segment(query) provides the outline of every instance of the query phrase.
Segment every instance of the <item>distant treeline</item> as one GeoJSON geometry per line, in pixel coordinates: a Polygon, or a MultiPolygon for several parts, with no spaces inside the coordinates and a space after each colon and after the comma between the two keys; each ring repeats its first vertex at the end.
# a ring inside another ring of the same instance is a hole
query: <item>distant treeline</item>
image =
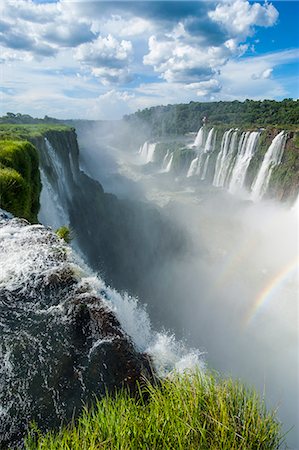
{"type": "Polygon", "coordinates": [[[53,118],[46,115],[43,119],[39,118],[34,118],[30,115],[26,114],[7,112],[5,116],[0,117],[0,123],[5,124],[3,123],[16,124],[30,124],[55,123],[60,124],[62,121],[58,119],[53,118]]]}
{"type": "Polygon", "coordinates": [[[230,102],[226,101],[201,103],[192,101],[188,104],[182,104],[152,107],[145,109],[124,117],[125,120],[133,123],[137,121],[150,126],[151,132],[153,136],[184,134],[188,132],[197,131],[205,116],[208,123],[217,124],[223,124],[235,126],[248,126],[253,125],[257,126],[276,125],[299,125],[299,100],[287,99],[282,101],[266,100],[261,101],[247,100],[241,102],[236,100],[230,102]]]}

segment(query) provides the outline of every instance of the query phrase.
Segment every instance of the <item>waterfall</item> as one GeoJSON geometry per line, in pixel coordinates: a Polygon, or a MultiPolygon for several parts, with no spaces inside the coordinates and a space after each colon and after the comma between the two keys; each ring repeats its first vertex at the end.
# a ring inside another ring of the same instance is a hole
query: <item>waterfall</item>
{"type": "Polygon", "coordinates": [[[214,128],[211,128],[208,134],[206,142],[204,148],[204,153],[208,153],[213,151],[214,147],[214,128]]]}
{"type": "Polygon", "coordinates": [[[205,144],[203,157],[205,157],[203,165],[202,166],[203,158],[199,161],[197,171],[199,176],[201,171],[201,180],[204,180],[207,172],[210,155],[214,150],[216,138],[216,133],[214,133],[214,128],[210,129],[210,130],[205,144]],[[202,167],[202,172],[201,169],[201,165],[202,167]]]}
{"type": "Polygon", "coordinates": [[[268,149],[265,155],[261,166],[254,182],[252,186],[252,192],[251,196],[252,200],[257,201],[261,199],[265,194],[267,190],[273,169],[276,165],[280,164],[283,154],[286,141],[286,135],[284,131],[281,131],[273,140],[268,149]]]}
{"type": "Polygon", "coordinates": [[[171,155],[169,159],[168,163],[165,169],[165,173],[171,172],[170,171],[172,166],[173,158],[173,153],[171,153],[171,155]]]}
{"type": "Polygon", "coordinates": [[[169,335],[153,331],[149,318],[144,308],[138,305],[137,299],[125,294],[121,294],[104,284],[103,280],[92,273],[72,250],[49,229],[41,225],[30,225],[25,220],[11,218],[0,210],[0,266],[0,305],[2,312],[0,324],[0,405],[0,448],[19,448],[21,436],[25,435],[29,423],[36,420],[38,427],[49,429],[73,419],[82,409],[83,404],[91,404],[95,396],[99,396],[116,387],[125,384],[132,385],[142,377],[150,376],[149,364],[145,354],[150,356],[153,365],[159,375],[164,376],[174,369],[180,371],[196,366],[203,367],[199,352],[189,351],[169,335]]]}
{"type": "Polygon", "coordinates": [[[166,155],[165,153],[165,155],[163,159],[161,170],[162,169],[163,172],[165,170],[168,164],[169,156],[170,158],[170,152],[168,148],[166,155]]]}
{"type": "Polygon", "coordinates": [[[202,126],[199,130],[196,137],[193,145],[196,147],[200,148],[203,147],[204,143],[204,127],[202,126]]]}
{"type": "Polygon", "coordinates": [[[154,160],[154,156],[156,145],[156,143],[150,143],[147,141],[142,145],[144,146],[140,147],[139,153],[141,156],[143,163],[147,163],[155,161],[154,160]]]}
{"type": "Polygon", "coordinates": [[[140,151],[139,152],[141,156],[143,162],[147,161],[148,149],[148,143],[147,141],[143,144],[144,145],[140,147],[140,151]]]}
{"type": "Polygon", "coordinates": [[[210,129],[206,141],[204,145],[204,127],[201,127],[195,140],[194,146],[197,141],[198,152],[198,156],[191,161],[189,169],[187,173],[187,177],[190,177],[196,175],[200,176],[202,172],[202,176],[201,179],[204,179],[206,174],[207,168],[206,161],[208,165],[209,157],[205,154],[212,152],[214,148],[215,142],[215,138],[216,136],[214,132],[214,128],[210,129]]]}
{"type": "Polygon", "coordinates": [[[248,167],[253,156],[254,155],[260,134],[259,132],[247,132],[242,134],[241,139],[241,145],[239,145],[238,151],[232,172],[231,178],[229,184],[229,190],[231,193],[235,193],[243,187],[248,167]]]}
{"type": "Polygon", "coordinates": [[[42,155],[40,167],[40,173],[42,185],[40,200],[41,205],[38,217],[39,221],[45,225],[53,227],[55,229],[63,225],[69,225],[68,206],[68,199],[71,198],[71,189],[69,185],[69,180],[75,178],[75,167],[70,154],[65,161],[68,161],[70,170],[67,172],[67,167],[63,164],[54,148],[48,139],[44,138],[46,153],[42,155]]]}
{"type": "Polygon", "coordinates": [[[199,158],[197,157],[192,160],[188,171],[187,176],[188,177],[194,176],[196,174],[197,166],[199,158]]]}
{"type": "Polygon", "coordinates": [[[201,180],[205,180],[207,172],[210,156],[210,155],[209,153],[206,157],[206,159],[204,164],[202,173],[201,180]]]}
{"type": "Polygon", "coordinates": [[[237,138],[237,131],[230,129],[224,133],[221,144],[221,148],[216,161],[215,173],[213,181],[213,185],[217,187],[223,187],[229,171],[233,158],[235,154],[237,138]]]}
{"type": "Polygon", "coordinates": [[[147,159],[146,161],[147,163],[155,161],[154,160],[154,156],[156,145],[156,143],[151,143],[150,145],[149,143],[148,150],[147,159]]]}
{"type": "Polygon", "coordinates": [[[56,229],[64,225],[69,225],[69,217],[67,212],[67,208],[63,205],[58,195],[46,174],[44,170],[40,167],[40,174],[42,186],[40,197],[40,202],[41,206],[40,210],[38,214],[38,220],[45,225],[50,226],[54,229],[56,229]]]}

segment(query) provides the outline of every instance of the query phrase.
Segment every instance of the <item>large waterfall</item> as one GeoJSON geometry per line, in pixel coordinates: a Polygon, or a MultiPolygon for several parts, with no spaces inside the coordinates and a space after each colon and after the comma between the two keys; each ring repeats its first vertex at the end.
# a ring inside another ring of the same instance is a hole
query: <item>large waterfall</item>
{"type": "Polygon", "coordinates": [[[153,162],[154,160],[154,155],[155,151],[156,143],[150,143],[146,141],[140,148],[139,152],[141,156],[143,162],[146,163],[153,162]]]}
{"type": "Polygon", "coordinates": [[[131,386],[144,375],[151,377],[150,361],[157,374],[164,376],[173,369],[179,370],[196,365],[202,366],[198,351],[189,353],[169,335],[152,331],[148,316],[144,309],[138,306],[136,298],[121,294],[106,286],[101,278],[95,277],[74,252],[50,230],[41,225],[30,225],[25,220],[14,219],[0,211],[0,262],[2,269],[0,273],[0,301],[1,311],[0,332],[1,336],[0,349],[1,366],[0,375],[0,447],[4,448],[21,440],[29,422],[35,420],[43,430],[55,426],[79,413],[84,403],[92,401],[94,397],[124,383],[131,386]]]}
{"type": "Polygon", "coordinates": [[[214,150],[215,140],[216,136],[214,128],[211,128],[208,133],[206,140],[204,139],[205,133],[205,128],[201,127],[195,140],[197,143],[196,147],[198,147],[198,153],[197,157],[192,160],[189,169],[187,173],[187,178],[196,175],[201,176],[201,179],[205,179],[206,173],[207,171],[210,153],[214,150]]]}
{"type": "Polygon", "coordinates": [[[217,187],[223,187],[227,178],[232,161],[235,153],[235,149],[237,141],[237,131],[230,129],[224,133],[221,144],[221,148],[219,153],[217,157],[214,178],[213,185],[217,187]]]}
{"type": "MultiPolygon", "coordinates": [[[[176,167],[172,172],[178,175],[203,181],[207,184],[211,183],[214,187],[227,189],[231,194],[240,194],[255,201],[261,200],[269,191],[270,180],[274,168],[282,163],[288,164],[289,158],[283,159],[284,150],[287,141],[294,134],[281,131],[275,135],[266,148],[265,143],[274,132],[269,133],[264,129],[252,131],[242,131],[232,128],[224,131],[221,138],[221,131],[216,127],[209,127],[205,124],[199,130],[193,144],[186,138],[185,143],[182,139],[176,143],[176,167]]],[[[293,176],[294,182],[289,188],[288,194],[284,194],[285,185],[280,192],[279,186],[271,186],[271,198],[276,191],[278,196],[285,199],[289,196],[293,199],[298,192],[295,177],[293,176]]],[[[160,172],[169,172],[172,166],[173,158],[173,150],[168,149],[162,160],[160,172]]],[[[148,155],[142,158],[144,162],[153,157],[154,145],[146,143],[140,149],[148,155]]],[[[295,169],[287,166],[286,170],[293,173],[295,169]]],[[[290,147],[293,152],[294,147],[290,147]]]]}
{"type": "Polygon", "coordinates": [[[286,135],[284,131],[281,131],[273,140],[264,157],[262,164],[255,180],[252,186],[252,200],[256,201],[262,198],[267,190],[273,168],[280,163],[283,155],[284,148],[286,141],[286,135]]]}
{"type": "Polygon", "coordinates": [[[198,148],[199,148],[203,147],[204,143],[204,126],[202,126],[198,131],[193,145],[198,148]]]}
{"type": "Polygon", "coordinates": [[[229,185],[229,192],[234,193],[243,188],[244,183],[248,167],[256,149],[260,132],[246,132],[242,134],[238,151],[232,173],[229,185]]]}
{"type": "Polygon", "coordinates": [[[72,195],[71,192],[70,182],[74,182],[75,171],[74,164],[72,160],[72,156],[69,154],[64,162],[63,161],[50,142],[48,138],[44,138],[45,150],[41,154],[41,162],[40,171],[42,186],[41,196],[40,200],[41,206],[39,213],[39,219],[41,222],[54,228],[69,224],[68,205],[68,201],[72,195]]]}

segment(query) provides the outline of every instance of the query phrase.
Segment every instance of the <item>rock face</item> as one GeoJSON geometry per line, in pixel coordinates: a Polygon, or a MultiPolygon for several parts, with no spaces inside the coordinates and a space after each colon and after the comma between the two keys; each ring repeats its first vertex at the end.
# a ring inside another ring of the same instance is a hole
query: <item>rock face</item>
{"type": "Polygon", "coordinates": [[[90,404],[96,396],[125,384],[133,390],[137,380],[151,376],[150,359],[136,351],[130,339],[122,329],[119,322],[110,308],[103,283],[87,274],[73,252],[50,230],[40,225],[31,225],[24,220],[13,218],[1,211],[0,216],[0,299],[0,357],[1,361],[0,380],[0,448],[16,445],[21,441],[30,422],[34,421],[44,430],[56,427],[78,415],[84,404],[90,404]]]}
{"type": "Polygon", "coordinates": [[[162,216],[160,211],[144,203],[128,200],[120,200],[115,195],[104,192],[103,188],[100,183],[94,180],[79,169],[79,151],[75,131],[67,132],[47,132],[44,138],[33,142],[39,151],[41,178],[43,187],[41,195],[41,207],[39,218],[40,222],[55,228],[65,225],[69,225],[74,235],[73,243],[84,255],[90,267],[104,276],[106,283],[112,285],[115,289],[128,291],[133,295],[143,296],[142,287],[142,281],[152,267],[158,268],[178,255],[185,248],[186,240],[182,233],[166,218],[162,216]]]}

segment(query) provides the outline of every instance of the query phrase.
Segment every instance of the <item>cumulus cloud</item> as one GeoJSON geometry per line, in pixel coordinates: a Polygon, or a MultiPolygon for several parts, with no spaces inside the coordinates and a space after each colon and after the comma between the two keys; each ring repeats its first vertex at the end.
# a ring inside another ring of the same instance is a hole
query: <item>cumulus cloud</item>
{"type": "Polygon", "coordinates": [[[24,81],[19,79],[18,84],[24,91],[21,97],[16,94],[8,99],[11,111],[14,97],[17,105],[30,105],[29,98],[40,111],[44,97],[44,114],[48,114],[49,98],[53,99],[54,116],[71,116],[67,112],[74,108],[74,116],[78,115],[77,108],[80,103],[83,109],[89,105],[98,118],[107,109],[124,113],[152,105],[190,101],[198,98],[202,100],[249,97],[254,95],[261,96],[264,90],[265,96],[282,95],[283,90],[276,78],[275,66],[289,62],[287,54],[276,59],[266,58],[246,57],[248,50],[252,52],[253,36],[258,27],[270,27],[276,23],[278,16],[276,8],[270,3],[256,3],[246,0],[226,0],[163,2],[144,1],[140,2],[88,1],[59,0],[55,2],[35,0],[0,0],[0,35],[1,51],[0,62],[6,62],[4,74],[6,88],[11,89],[17,72],[21,74],[24,81]],[[50,86],[48,90],[46,95],[44,86],[50,86]],[[134,79],[134,83],[127,83],[134,79]]]}
{"type": "Polygon", "coordinates": [[[92,73],[96,76],[101,78],[105,82],[111,82],[124,81],[129,75],[128,64],[130,61],[132,54],[132,44],[130,41],[124,40],[119,41],[110,34],[106,37],[99,36],[97,39],[90,43],[86,43],[79,46],[75,53],[75,58],[84,65],[89,67],[92,73]]]}
{"type": "Polygon", "coordinates": [[[143,58],[143,64],[153,66],[154,70],[159,73],[162,78],[168,82],[194,83],[205,82],[207,87],[201,91],[206,96],[210,86],[212,94],[215,83],[215,76],[220,73],[221,68],[232,58],[240,57],[246,52],[249,46],[246,39],[253,34],[256,26],[270,27],[277,21],[278,13],[273,5],[266,3],[262,5],[258,3],[251,4],[246,0],[230,0],[216,5],[208,3],[210,10],[204,9],[204,17],[185,17],[170,31],[151,36],[148,41],[149,52],[143,58]],[[211,84],[207,83],[211,79],[211,84]]]}
{"type": "Polygon", "coordinates": [[[231,35],[239,38],[240,40],[248,36],[252,35],[256,26],[268,27],[274,25],[278,18],[278,12],[272,4],[266,3],[262,5],[259,3],[250,3],[249,1],[239,0],[230,0],[223,3],[218,4],[215,10],[208,13],[209,17],[215,22],[223,26],[231,35]]]}
{"type": "Polygon", "coordinates": [[[220,46],[203,46],[199,45],[192,35],[185,31],[184,25],[181,22],[172,32],[161,37],[151,36],[148,43],[149,47],[149,53],[145,55],[143,60],[144,64],[153,66],[155,71],[160,73],[162,77],[169,82],[175,82],[192,83],[209,79],[217,73],[219,67],[225,64],[231,54],[239,51],[238,47],[234,48],[224,44],[220,46]]]}

